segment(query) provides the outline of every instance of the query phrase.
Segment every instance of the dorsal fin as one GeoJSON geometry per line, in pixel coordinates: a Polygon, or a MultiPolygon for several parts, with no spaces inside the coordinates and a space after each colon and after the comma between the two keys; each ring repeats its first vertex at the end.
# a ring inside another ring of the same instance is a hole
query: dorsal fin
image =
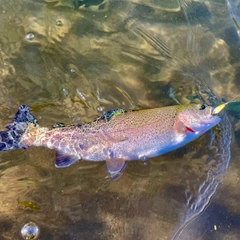
{"type": "Polygon", "coordinates": [[[127,112],[126,110],[119,108],[115,109],[106,111],[103,115],[102,115],[95,120],[95,121],[99,120],[103,120],[110,121],[114,116],[122,114],[127,112]]]}
{"type": "Polygon", "coordinates": [[[60,122],[56,122],[53,126],[53,128],[59,128],[66,127],[65,123],[60,122]]]}

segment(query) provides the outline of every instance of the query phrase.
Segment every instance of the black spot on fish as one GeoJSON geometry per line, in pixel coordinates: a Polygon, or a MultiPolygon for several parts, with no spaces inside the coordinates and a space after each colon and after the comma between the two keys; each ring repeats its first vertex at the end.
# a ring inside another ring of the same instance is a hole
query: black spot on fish
{"type": "Polygon", "coordinates": [[[86,148],[84,144],[79,144],[80,149],[83,150],[86,148]]]}
{"type": "Polygon", "coordinates": [[[13,146],[13,139],[12,141],[11,139],[7,141],[7,144],[11,146],[12,144],[13,146]]]}
{"type": "Polygon", "coordinates": [[[113,158],[114,157],[114,153],[115,152],[111,151],[109,153],[109,158],[113,158]]]}
{"type": "Polygon", "coordinates": [[[4,150],[6,148],[6,144],[1,142],[0,145],[0,150],[4,150]]]}
{"type": "Polygon", "coordinates": [[[7,142],[9,137],[8,132],[3,132],[5,131],[1,132],[0,134],[2,141],[7,142]]]}

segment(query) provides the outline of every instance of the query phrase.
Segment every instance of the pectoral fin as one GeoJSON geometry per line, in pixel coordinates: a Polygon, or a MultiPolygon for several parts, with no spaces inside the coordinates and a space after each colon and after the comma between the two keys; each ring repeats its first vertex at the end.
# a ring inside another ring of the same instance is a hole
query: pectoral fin
{"type": "Polygon", "coordinates": [[[63,151],[57,151],[56,154],[56,160],[55,167],[60,168],[64,168],[69,166],[73,164],[79,160],[79,157],[75,155],[62,152],[63,151]]]}
{"type": "Polygon", "coordinates": [[[122,170],[124,170],[125,166],[125,160],[121,158],[107,158],[106,160],[107,170],[111,178],[115,179],[119,178],[122,174],[122,170]]]}

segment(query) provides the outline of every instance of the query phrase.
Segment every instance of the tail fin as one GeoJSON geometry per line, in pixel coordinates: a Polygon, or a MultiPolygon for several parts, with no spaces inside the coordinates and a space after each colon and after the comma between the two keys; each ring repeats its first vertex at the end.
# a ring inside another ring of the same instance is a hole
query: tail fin
{"type": "Polygon", "coordinates": [[[25,105],[21,105],[18,110],[18,111],[15,116],[13,123],[6,127],[9,130],[5,131],[0,131],[0,151],[7,151],[12,149],[21,148],[20,144],[21,136],[23,135],[27,128],[30,123],[32,123],[36,126],[38,124],[36,119],[30,112],[29,108],[25,105]]]}

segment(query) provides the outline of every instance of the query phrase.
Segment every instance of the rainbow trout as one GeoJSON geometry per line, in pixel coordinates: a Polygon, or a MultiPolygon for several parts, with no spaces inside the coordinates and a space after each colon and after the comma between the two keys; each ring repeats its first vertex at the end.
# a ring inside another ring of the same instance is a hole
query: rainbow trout
{"type": "Polygon", "coordinates": [[[0,151],[7,151],[13,149],[21,148],[25,149],[31,146],[42,146],[56,150],[56,162],[55,166],[59,168],[67,167],[81,159],[88,161],[106,161],[107,169],[111,177],[115,178],[121,175],[121,173],[125,166],[125,161],[136,160],[143,160],[167,153],[181,147],[194,140],[222,121],[220,117],[213,114],[214,108],[212,107],[199,104],[192,104],[190,105],[177,105],[159,108],[134,111],[126,111],[122,109],[116,109],[107,111],[101,116],[90,123],[79,125],[65,126],[61,124],[54,128],[40,127],[36,119],[30,112],[28,107],[24,105],[20,106],[12,124],[6,127],[8,130],[0,132],[0,151]]]}

